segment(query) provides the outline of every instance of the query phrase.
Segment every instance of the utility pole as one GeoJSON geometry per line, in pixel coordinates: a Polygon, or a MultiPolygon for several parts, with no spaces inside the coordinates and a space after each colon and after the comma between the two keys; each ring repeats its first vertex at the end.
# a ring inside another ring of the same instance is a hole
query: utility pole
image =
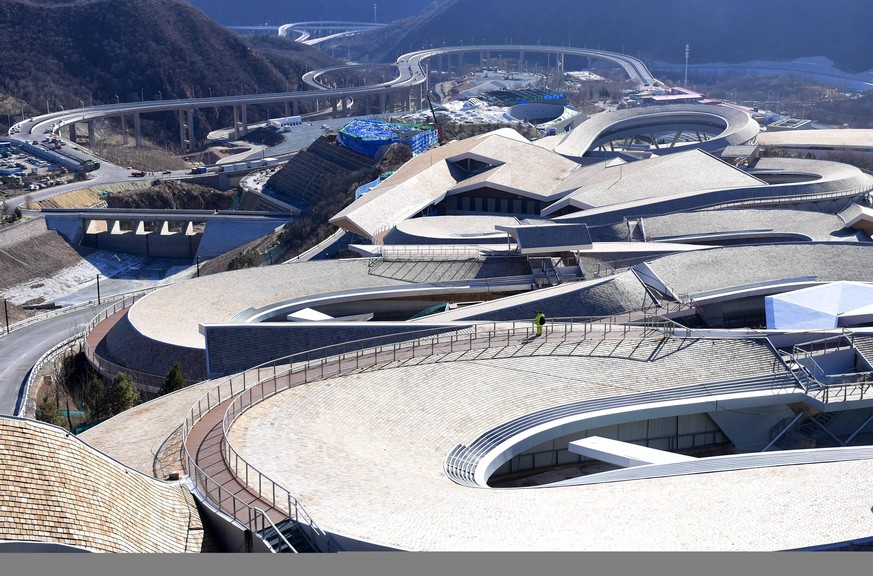
{"type": "Polygon", "coordinates": [[[8,335],[10,331],[9,326],[9,319],[7,301],[8,300],[4,299],[4,308],[6,327],[6,334],[8,335]]]}
{"type": "Polygon", "coordinates": [[[687,76],[688,78],[688,63],[690,52],[690,45],[686,43],[685,50],[685,70],[684,87],[688,88],[687,87],[688,83],[687,76]]]}

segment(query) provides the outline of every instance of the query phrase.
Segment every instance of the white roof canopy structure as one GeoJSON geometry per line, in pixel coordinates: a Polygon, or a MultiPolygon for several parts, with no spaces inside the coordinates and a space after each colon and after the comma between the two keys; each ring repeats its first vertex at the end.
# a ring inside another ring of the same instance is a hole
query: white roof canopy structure
{"type": "Polygon", "coordinates": [[[857,282],[840,281],[765,297],[765,307],[768,329],[789,330],[822,329],[857,325],[873,321],[873,285],[857,282]]]}

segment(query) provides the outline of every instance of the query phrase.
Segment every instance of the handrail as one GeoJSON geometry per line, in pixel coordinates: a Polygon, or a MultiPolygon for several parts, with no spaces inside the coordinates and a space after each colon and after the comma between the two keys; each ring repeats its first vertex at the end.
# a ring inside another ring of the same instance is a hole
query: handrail
{"type": "MultiPolygon", "coordinates": [[[[96,303],[92,300],[68,306],[57,308],[22,320],[9,325],[9,332],[55,317],[86,308],[96,303]]],[[[153,291],[159,287],[151,287],[151,288],[112,295],[101,298],[101,303],[107,303],[122,300],[134,294],[144,294],[153,291]]],[[[0,330],[0,338],[8,333],[6,330],[0,330]]]]}
{"type": "MultiPolygon", "coordinates": [[[[227,439],[227,432],[232,422],[242,414],[245,395],[248,391],[248,404],[245,409],[290,387],[361,368],[363,360],[367,367],[394,361],[405,352],[433,355],[437,346],[449,344],[448,354],[473,350],[473,341],[480,341],[486,348],[505,338],[506,344],[510,345],[512,336],[522,337],[518,343],[523,346],[534,333],[533,321],[523,321],[477,323],[448,334],[433,334],[433,328],[386,336],[374,337],[312,349],[267,362],[240,373],[224,378],[202,396],[189,410],[182,427],[182,440],[186,469],[195,471],[196,482],[215,482],[198,467],[188,448],[187,441],[190,431],[206,414],[219,405],[230,400],[222,421],[222,451],[227,466],[232,469],[238,479],[279,510],[287,504],[288,514],[299,526],[309,528],[302,533],[319,549],[330,550],[337,547],[329,535],[321,530],[302,504],[285,489],[242,458],[227,439]],[[384,339],[410,336],[402,342],[384,343],[384,339]],[[292,376],[302,374],[302,382],[292,382],[292,376]],[[264,393],[269,382],[273,383],[272,393],[264,393]],[[280,390],[278,379],[288,377],[280,390]],[[255,387],[261,388],[261,395],[255,396],[255,387]],[[335,371],[328,373],[325,369],[335,367],[335,371]]],[[[614,316],[554,318],[543,327],[544,342],[564,342],[569,334],[582,332],[583,339],[602,332],[604,336],[621,324],[624,336],[630,330],[648,327],[623,325],[614,316]]],[[[658,316],[647,316],[647,310],[637,311],[654,326],[660,322],[668,329],[673,323],[660,320],[658,316]]],[[[632,315],[630,311],[627,318],[637,321],[632,315]]],[[[216,506],[222,507],[220,499],[216,506]]]]}
{"type": "Polygon", "coordinates": [[[83,334],[84,340],[83,350],[89,363],[106,378],[111,378],[120,372],[125,372],[131,375],[135,383],[149,393],[157,393],[163,384],[165,376],[144,372],[126,367],[113,362],[99,356],[89,343],[87,337],[97,324],[114,314],[133,305],[141,297],[155,290],[154,288],[126,293],[121,300],[99,312],[88,324],[83,334]]]}
{"type": "Polygon", "coordinates": [[[233,503],[231,521],[249,530],[260,537],[266,531],[267,523],[273,528],[282,540],[294,553],[298,552],[285,537],[268,516],[264,510],[246,503],[235,495],[226,490],[222,495],[223,486],[213,480],[194,463],[192,463],[195,477],[194,490],[200,492],[200,484],[198,479],[202,478],[205,493],[201,492],[207,502],[210,501],[209,481],[218,487],[218,511],[223,512],[220,503],[230,497],[233,503]],[[238,512],[246,511],[248,522],[243,522],[237,517],[238,512]],[[258,527],[260,518],[260,530],[258,527]]]}
{"type": "Polygon", "coordinates": [[[58,353],[84,337],[85,332],[80,332],[72,336],[57,344],[43,354],[32,367],[29,371],[25,379],[22,392],[19,396],[18,404],[15,411],[14,415],[18,417],[25,417],[30,391],[37,377],[40,370],[48,361],[53,360],[58,353]]]}

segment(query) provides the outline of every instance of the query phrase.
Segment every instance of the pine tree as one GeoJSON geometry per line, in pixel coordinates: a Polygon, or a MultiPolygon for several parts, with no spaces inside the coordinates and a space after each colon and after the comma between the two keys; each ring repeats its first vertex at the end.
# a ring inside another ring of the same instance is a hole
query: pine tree
{"type": "Polygon", "coordinates": [[[174,362],[165,377],[164,382],[158,393],[159,396],[171,393],[181,389],[188,385],[188,381],[178,362],[174,362]]]}

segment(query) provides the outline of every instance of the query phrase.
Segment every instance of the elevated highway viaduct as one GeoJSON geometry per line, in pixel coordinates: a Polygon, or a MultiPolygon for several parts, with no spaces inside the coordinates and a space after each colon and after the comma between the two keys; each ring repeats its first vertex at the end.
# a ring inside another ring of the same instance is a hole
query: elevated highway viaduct
{"type": "Polygon", "coordinates": [[[571,56],[609,60],[622,67],[631,79],[643,86],[657,82],[643,63],[630,56],[595,49],[533,45],[484,45],[435,48],[404,54],[393,64],[374,64],[373,67],[394,66],[397,70],[397,76],[381,84],[354,87],[328,88],[318,80],[327,73],[361,69],[361,65],[334,67],[313,71],[303,77],[304,84],[314,90],[259,94],[250,94],[122,103],[117,97],[114,104],[84,107],[50,113],[23,120],[10,129],[10,137],[25,141],[42,140],[45,134],[57,134],[63,129],[69,129],[71,140],[75,140],[78,126],[85,123],[88,133],[89,146],[93,148],[95,143],[95,121],[107,118],[120,118],[123,140],[127,144],[131,123],[136,146],[142,145],[141,114],[176,111],[179,119],[179,141],[181,149],[192,151],[196,148],[194,133],[195,111],[203,108],[232,107],[234,114],[234,134],[237,138],[248,130],[248,107],[256,105],[284,105],[286,115],[298,115],[303,105],[316,110],[329,109],[332,115],[348,115],[348,104],[351,99],[365,99],[370,105],[366,108],[381,113],[398,108],[402,110],[417,109],[423,100],[425,91],[429,90],[429,78],[433,62],[436,70],[442,69],[445,58],[450,68],[452,58],[457,57],[460,63],[465,55],[475,54],[480,58],[488,58],[493,53],[517,52],[521,60],[529,53],[554,54],[562,70],[565,56],[571,56]]]}

